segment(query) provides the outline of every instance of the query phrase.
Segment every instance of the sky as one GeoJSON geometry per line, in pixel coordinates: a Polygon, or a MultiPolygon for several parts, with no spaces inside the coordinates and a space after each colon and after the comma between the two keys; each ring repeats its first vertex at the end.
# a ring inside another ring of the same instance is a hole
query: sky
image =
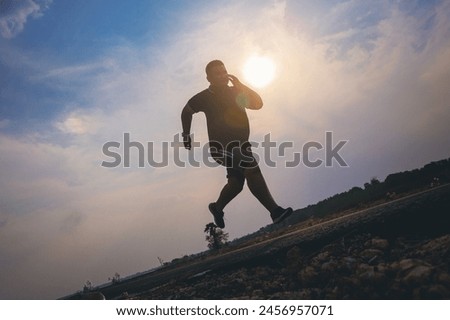
{"type": "MultiPolygon", "coordinates": [[[[356,186],[361,187],[373,177],[383,180],[391,173],[419,168],[430,162],[450,157],[450,0],[396,0],[358,1],[317,0],[201,1],[135,1],[0,0],[0,299],[54,299],[81,290],[88,279],[94,286],[105,283],[117,272],[123,277],[159,266],[160,262],[207,250],[203,228],[212,218],[206,206],[216,199],[226,180],[225,168],[188,163],[189,157],[201,160],[204,145],[208,142],[205,117],[199,113],[194,116],[192,131],[199,146],[190,153],[172,141],[181,130],[180,113],[188,99],[208,86],[204,72],[206,62],[221,58],[229,71],[243,81],[243,66],[249,57],[257,55],[270,58],[276,66],[275,77],[268,86],[257,89],[264,102],[262,110],[250,110],[251,138],[259,147],[254,149],[271,192],[280,205],[301,208],[356,186]],[[285,165],[312,143],[307,161],[324,160],[316,169],[301,163],[291,168],[285,165]],[[268,134],[276,146],[288,141],[291,147],[281,152],[277,147],[268,151],[275,166],[268,165],[261,143],[268,134]],[[120,147],[108,149],[121,157],[121,165],[111,168],[101,165],[114,159],[103,151],[108,141],[120,147]],[[339,153],[346,165],[341,165],[335,158],[326,166],[326,153],[341,142],[345,142],[339,153]],[[124,165],[126,139],[142,145],[143,153],[136,147],[129,148],[129,165],[124,165]],[[150,156],[156,162],[168,165],[150,165],[150,156]],[[326,141],[327,131],[332,133],[332,141],[326,141]],[[139,165],[139,155],[144,161],[144,167],[139,165]]],[[[271,222],[269,214],[246,189],[225,208],[225,221],[230,240],[257,231],[271,222]]]]}

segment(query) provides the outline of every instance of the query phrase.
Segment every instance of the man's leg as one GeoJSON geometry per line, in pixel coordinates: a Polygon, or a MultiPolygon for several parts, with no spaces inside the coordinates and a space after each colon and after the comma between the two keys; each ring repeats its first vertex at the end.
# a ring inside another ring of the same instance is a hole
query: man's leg
{"type": "Polygon", "coordinates": [[[283,221],[292,214],[293,210],[289,207],[287,208],[283,208],[277,205],[272,196],[267,186],[260,170],[258,166],[245,169],[245,177],[246,177],[248,186],[252,193],[270,213],[273,223],[279,223],[283,221]]]}
{"type": "Polygon", "coordinates": [[[232,173],[233,169],[228,169],[228,182],[223,188],[216,203],[216,208],[222,211],[227,204],[233,199],[242,191],[244,184],[245,179],[244,175],[240,172],[236,172],[232,173]]]}
{"type": "Polygon", "coordinates": [[[247,184],[251,192],[268,211],[272,213],[280,207],[277,204],[274,200],[268,188],[264,178],[262,174],[258,164],[252,152],[251,148],[251,144],[247,142],[247,143],[242,144],[240,148],[236,148],[232,150],[233,154],[233,166],[241,168],[243,171],[244,176],[247,181],[247,184]]]}
{"type": "Polygon", "coordinates": [[[247,185],[252,193],[266,209],[270,212],[274,212],[279,206],[274,200],[268,188],[264,178],[258,165],[254,167],[245,169],[244,174],[247,181],[247,185]]]}

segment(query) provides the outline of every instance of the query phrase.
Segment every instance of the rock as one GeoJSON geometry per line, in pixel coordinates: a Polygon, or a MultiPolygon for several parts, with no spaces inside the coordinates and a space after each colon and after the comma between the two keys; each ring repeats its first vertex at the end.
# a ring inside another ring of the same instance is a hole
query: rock
{"type": "Polygon", "coordinates": [[[321,271],[323,272],[330,273],[334,273],[336,270],[338,266],[337,262],[333,260],[326,262],[321,265],[321,271]]]}
{"type": "Polygon", "coordinates": [[[322,252],[317,255],[312,259],[316,261],[319,262],[317,263],[324,262],[330,259],[330,253],[327,251],[323,252],[322,252]]]}
{"type": "Polygon", "coordinates": [[[389,247],[389,241],[385,239],[375,238],[374,238],[370,240],[370,246],[371,248],[380,250],[384,251],[388,249],[389,247]]]}
{"type": "Polygon", "coordinates": [[[313,285],[316,281],[318,277],[318,274],[313,267],[309,266],[307,266],[298,273],[298,279],[303,286],[308,286],[313,285]]]}
{"type": "Polygon", "coordinates": [[[428,299],[432,299],[436,300],[439,299],[443,299],[448,300],[450,297],[450,293],[449,288],[438,284],[438,285],[434,285],[430,286],[426,292],[425,296],[422,298],[428,299]]]}
{"type": "Polygon", "coordinates": [[[273,294],[275,293],[283,290],[283,283],[275,280],[273,281],[269,281],[265,282],[264,286],[265,292],[269,294],[273,294]]]}
{"type": "Polygon", "coordinates": [[[383,251],[382,251],[378,249],[366,249],[360,253],[360,255],[363,259],[367,261],[371,261],[371,262],[377,258],[378,258],[384,255],[383,251]]]}
{"type": "Polygon", "coordinates": [[[251,295],[252,299],[257,299],[255,300],[262,299],[264,295],[264,294],[262,290],[260,289],[256,289],[258,290],[254,290],[251,295]]]}
{"type": "Polygon", "coordinates": [[[373,271],[374,269],[374,267],[364,263],[362,263],[357,266],[357,274],[361,274],[366,272],[373,271]]]}
{"type": "Polygon", "coordinates": [[[355,271],[357,266],[358,261],[355,258],[351,257],[343,257],[339,263],[340,264],[340,268],[345,271],[350,273],[355,271]]]}
{"type": "Polygon", "coordinates": [[[385,274],[389,273],[389,268],[386,264],[382,263],[381,263],[374,266],[374,270],[377,272],[379,272],[385,274]]]}
{"type": "Polygon", "coordinates": [[[355,276],[351,277],[342,277],[339,281],[341,285],[341,286],[348,287],[352,289],[355,288],[359,288],[361,284],[360,280],[356,277],[355,276]]]}
{"type": "Polygon", "coordinates": [[[434,250],[447,250],[450,246],[450,235],[446,235],[429,241],[421,247],[421,250],[429,252],[429,251],[434,250]]]}
{"type": "Polygon", "coordinates": [[[450,288],[450,276],[449,274],[445,272],[442,272],[437,275],[436,279],[438,283],[439,284],[443,285],[448,288],[450,288]]]}
{"type": "Polygon", "coordinates": [[[359,269],[362,271],[358,274],[361,281],[366,282],[371,282],[375,275],[375,272],[374,267],[370,266],[368,268],[364,270],[363,269],[359,269]]]}
{"type": "Polygon", "coordinates": [[[404,259],[397,262],[392,263],[391,265],[392,269],[399,271],[404,273],[413,268],[419,266],[428,266],[428,264],[421,260],[415,259],[404,259]]]}
{"type": "Polygon", "coordinates": [[[409,270],[407,274],[403,279],[403,281],[409,285],[417,285],[424,284],[428,283],[429,278],[432,273],[432,268],[428,266],[420,265],[418,265],[409,270]]]}
{"type": "Polygon", "coordinates": [[[290,243],[287,251],[276,249],[272,255],[263,259],[250,260],[248,264],[240,264],[188,281],[179,281],[163,286],[146,297],[155,300],[168,298],[177,299],[296,299],[300,300],[323,299],[450,299],[450,266],[449,262],[450,250],[450,235],[421,234],[417,236],[413,233],[406,233],[399,227],[391,232],[399,232],[389,241],[381,237],[376,237],[366,232],[358,230],[342,238],[338,237],[319,243],[290,243]],[[283,265],[272,262],[285,260],[283,265]]]}

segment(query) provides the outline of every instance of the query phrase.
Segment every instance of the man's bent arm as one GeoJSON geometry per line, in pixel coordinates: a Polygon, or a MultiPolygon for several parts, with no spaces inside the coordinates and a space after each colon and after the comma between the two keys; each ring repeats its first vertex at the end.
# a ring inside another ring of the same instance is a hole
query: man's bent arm
{"type": "Polygon", "coordinates": [[[245,108],[257,110],[262,108],[263,104],[263,103],[262,99],[258,93],[243,84],[240,85],[242,85],[241,89],[244,94],[248,97],[249,104],[245,108]]]}
{"type": "Polygon", "coordinates": [[[189,105],[190,104],[186,104],[186,105],[183,109],[181,115],[182,127],[184,135],[185,134],[190,134],[191,125],[192,121],[192,115],[195,113],[189,105]]]}
{"type": "Polygon", "coordinates": [[[245,98],[245,102],[244,104],[245,108],[257,110],[257,109],[261,109],[263,105],[263,102],[259,94],[245,85],[236,77],[232,75],[228,75],[233,85],[234,86],[241,92],[240,95],[244,94],[245,98]]]}

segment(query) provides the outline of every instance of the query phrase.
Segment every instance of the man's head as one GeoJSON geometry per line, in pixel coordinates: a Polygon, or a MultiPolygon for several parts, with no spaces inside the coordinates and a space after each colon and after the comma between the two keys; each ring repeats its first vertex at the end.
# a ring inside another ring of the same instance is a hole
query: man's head
{"type": "Polygon", "coordinates": [[[213,60],[208,63],[205,70],[206,70],[207,78],[211,85],[219,87],[223,86],[227,86],[229,81],[228,73],[223,62],[219,60],[213,60]]]}

